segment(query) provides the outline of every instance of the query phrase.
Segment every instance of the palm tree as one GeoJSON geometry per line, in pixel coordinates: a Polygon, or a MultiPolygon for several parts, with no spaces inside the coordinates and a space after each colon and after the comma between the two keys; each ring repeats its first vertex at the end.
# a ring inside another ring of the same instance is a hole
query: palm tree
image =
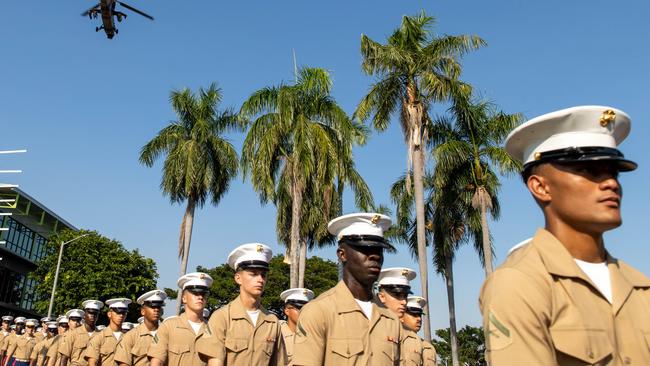
{"type": "Polygon", "coordinates": [[[221,89],[214,83],[207,89],[200,88],[196,95],[187,88],[180,90],[175,90],[170,93],[170,101],[177,118],[164,128],[150,141],[142,147],[139,159],[141,164],[151,167],[160,156],[166,155],[163,167],[163,173],[160,186],[164,195],[169,196],[172,203],[181,203],[187,201],[186,209],[181,223],[178,252],[181,261],[180,274],[186,274],[195,209],[203,206],[209,197],[213,205],[217,205],[229,187],[231,181],[238,173],[238,158],[235,148],[222,135],[229,130],[239,128],[238,118],[231,110],[220,111],[216,109],[222,98],[221,89]]]}
{"type": "MultiPolygon", "coordinates": [[[[467,224],[461,202],[454,198],[454,194],[449,194],[443,190],[436,190],[434,186],[434,176],[426,175],[423,180],[424,188],[427,193],[427,197],[425,201],[426,239],[426,247],[433,247],[433,261],[436,272],[442,275],[445,280],[447,292],[449,320],[450,326],[450,340],[452,359],[452,365],[459,366],[459,360],[455,306],[453,263],[456,251],[469,237],[477,228],[476,222],[467,224]]],[[[408,246],[413,257],[418,258],[417,226],[414,214],[413,187],[407,186],[413,184],[412,180],[405,174],[391,186],[391,199],[396,206],[397,222],[389,232],[391,238],[408,246]]]]}
{"type": "Polygon", "coordinates": [[[499,219],[499,203],[497,195],[500,185],[496,170],[503,174],[510,174],[520,171],[521,167],[520,163],[512,158],[501,146],[504,138],[522,119],[521,114],[505,114],[492,103],[484,101],[472,101],[471,94],[460,92],[454,93],[448,115],[437,118],[429,128],[430,143],[433,147],[433,157],[437,163],[434,174],[436,188],[458,193],[458,198],[463,202],[467,217],[477,219],[477,212],[481,228],[477,237],[477,246],[480,246],[481,259],[487,276],[493,271],[492,257],[493,253],[488,222],[488,210],[493,219],[499,219]],[[478,242],[479,236],[482,243],[478,242]]]}
{"type": "Polygon", "coordinates": [[[313,179],[318,182],[327,182],[329,178],[335,175],[337,159],[319,158],[324,157],[337,156],[337,144],[332,138],[330,130],[342,125],[349,119],[330,95],[332,84],[328,71],[318,68],[303,68],[298,71],[295,83],[263,88],[253,93],[242,105],[240,113],[246,119],[254,118],[244,142],[241,163],[244,177],[250,174],[253,186],[263,203],[271,201],[277,204],[277,194],[282,186],[287,187],[291,198],[291,224],[289,249],[291,260],[290,283],[292,287],[298,287],[300,255],[300,231],[304,194],[309,180],[313,179]]]}
{"type": "MultiPolygon", "coordinates": [[[[424,168],[423,148],[427,141],[425,125],[428,119],[428,112],[432,103],[447,100],[451,90],[461,84],[458,80],[461,70],[459,59],[464,54],[485,44],[481,38],[468,35],[435,37],[431,32],[434,19],[423,12],[415,16],[404,16],[401,25],[388,39],[387,44],[381,44],[364,35],[361,37],[362,68],[368,75],[377,75],[379,79],[371,87],[368,93],[358,105],[355,116],[361,120],[366,120],[373,114],[372,122],[376,130],[382,131],[387,128],[393,114],[399,113],[403,133],[408,149],[408,170],[413,170],[417,229],[418,257],[423,297],[428,300],[427,260],[426,255],[423,182],[424,168]]],[[[431,333],[428,315],[423,316],[425,340],[430,341],[431,333]]]]}

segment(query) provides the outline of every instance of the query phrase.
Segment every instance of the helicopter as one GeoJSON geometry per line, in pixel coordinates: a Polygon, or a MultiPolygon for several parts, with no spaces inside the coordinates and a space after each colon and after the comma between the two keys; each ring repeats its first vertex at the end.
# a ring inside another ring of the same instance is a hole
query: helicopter
{"type": "Polygon", "coordinates": [[[114,17],[119,22],[126,18],[127,14],[116,10],[116,5],[118,4],[127,9],[153,21],[153,17],[123,2],[115,0],[101,0],[98,4],[87,10],[80,15],[87,16],[91,19],[96,19],[100,13],[101,14],[102,22],[102,26],[96,28],[96,33],[103,29],[106,34],[108,39],[112,39],[118,33],[118,29],[115,26],[114,17]]]}

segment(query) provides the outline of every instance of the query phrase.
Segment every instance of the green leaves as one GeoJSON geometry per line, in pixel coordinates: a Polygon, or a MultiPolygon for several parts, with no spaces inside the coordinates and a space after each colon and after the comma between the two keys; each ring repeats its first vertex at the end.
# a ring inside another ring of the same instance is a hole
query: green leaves
{"type": "Polygon", "coordinates": [[[79,231],[65,230],[50,238],[47,244],[48,254],[38,264],[37,270],[30,275],[37,280],[35,311],[42,313],[47,313],[58,257],[60,243],[65,242],[85,233],[91,234],[64,246],[58,282],[54,300],[53,315],[64,314],[67,310],[80,307],[83,300],[92,299],[105,300],[116,297],[125,297],[132,300],[128,317],[128,321],[134,321],[140,316],[135,301],[142,293],[156,288],[156,283],[158,276],[156,265],[152,259],[144,257],[136,250],[128,252],[119,241],[109,239],[94,231],[79,231]]]}

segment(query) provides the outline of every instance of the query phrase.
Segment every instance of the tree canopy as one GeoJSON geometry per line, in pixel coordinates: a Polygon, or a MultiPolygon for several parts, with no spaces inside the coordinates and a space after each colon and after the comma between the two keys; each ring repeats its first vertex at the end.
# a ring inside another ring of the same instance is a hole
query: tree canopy
{"type": "MultiPolygon", "coordinates": [[[[53,307],[53,315],[64,314],[67,310],[80,307],[83,301],[89,299],[105,300],[118,297],[124,297],[133,300],[126,321],[135,321],[140,316],[135,301],[142,293],[156,288],[158,276],[156,264],[152,259],[144,257],[136,250],[129,251],[117,240],[107,238],[94,231],[82,230],[78,231],[64,230],[51,237],[46,245],[48,254],[39,262],[36,271],[29,275],[37,280],[35,310],[40,313],[47,313],[61,244],[84,234],[89,235],[65,245],[64,248],[53,307]]],[[[100,317],[99,323],[105,323],[107,319],[100,317]]]]}
{"type": "MultiPolygon", "coordinates": [[[[280,298],[280,293],[289,288],[289,265],[283,262],[283,255],[276,255],[271,259],[267,282],[262,300],[262,306],[284,318],[282,311],[283,303],[280,298]]],[[[208,307],[212,310],[219,308],[236,298],[239,294],[239,289],[233,278],[234,272],[226,263],[213,268],[197,267],[197,271],[208,273],[214,280],[210,290],[210,295],[208,299],[208,307]]],[[[306,260],[305,280],[305,287],[311,289],[317,296],[323,292],[335,286],[338,281],[338,265],[332,261],[313,256],[306,260]]]]}
{"type": "MultiPolygon", "coordinates": [[[[487,365],[484,355],[485,349],[485,341],[482,327],[473,327],[468,325],[458,331],[459,359],[460,364],[470,366],[483,366],[487,365]]],[[[437,353],[440,363],[446,365],[451,363],[450,333],[448,328],[438,329],[435,333],[441,339],[432,341],[437,353]]]]}

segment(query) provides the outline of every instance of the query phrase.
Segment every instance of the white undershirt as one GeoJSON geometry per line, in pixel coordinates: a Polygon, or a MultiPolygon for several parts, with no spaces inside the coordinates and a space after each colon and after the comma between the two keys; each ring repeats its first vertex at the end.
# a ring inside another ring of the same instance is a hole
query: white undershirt
{"type": "Polygon", "coordinates": [[[194,322],[188,319],[188,321],[192,328],[195,334],[198,335],[202,324],[204,323],[202,322],[194,322]]]}
{"type": "Polygon", "coordinates": [[[119,340],[122,334],[122,332],[120,331],[116,332],[113,332],[113,334],[117,340],[119,340]]]}
{"type": "Polygon", "coordinates": [[[259,315],[259,310],[252,311],[248,311],[248,310],[246,311],[251,320],[254,326],[255,324],[256,326],[259,315]]]}
{"type": "Polygon", "coordinates": [[[154,331],[150,331],[150,333],[154,338],[156,335],[157,330],[152,330],[154,331]]]}
{"type": "Polygon", "coordinates": [[[591,280],[597,288],[605,297],[612,304],[612,288],[611,284],[610,273],[606,262],[598,263],[592,263],[579,260],[574,258],[575,262],[582,270],[591,280]]]}
{"type": "Polygon", "coordinates": [[[365,315],[368,319],[372,319],[372,302],[370,301],[363,301],[356,299],[355,300],[358,304],[365,315]]]}

